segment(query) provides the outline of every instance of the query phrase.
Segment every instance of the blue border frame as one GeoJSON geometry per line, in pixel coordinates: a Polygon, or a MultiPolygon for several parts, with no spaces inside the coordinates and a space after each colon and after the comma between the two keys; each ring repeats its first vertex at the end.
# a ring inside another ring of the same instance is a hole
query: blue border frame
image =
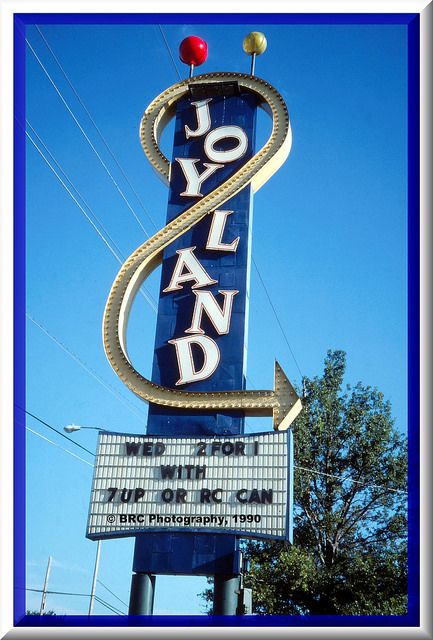
{"type": "Polygon", "coordinates": [[[243,14],[64,14],[16,13],[14,19],[14,299],[14,489],[14,626],[86,626],[91,627],[108,626],[115,627],[138,626],[304,626],[319,627],[342,626],[412,627],[420,625],[419,576],[419,523],[420,505],[419,482],[419,458],[420,412],[419,408],[420,318],[419,246],[420,208],[419,190],[420,176],[419,156],[420,18],[419,13],[385,14],[243,14]],[[408,614],[404,616],[144,616],[25,616],[25,609],[25,478],[25,435],[22,418],[25,405],[25,135],[24,131],[25,65],[25,24],[32,24],[213,24],[245,24],[249,22],[267,24],[323,24],[344,25],[354,24],[407,25],[408,47],[408,333],[408,404],[409,470],[408,474],[409,528],[408,559],[409,567],[408,596],[408,614]]]}

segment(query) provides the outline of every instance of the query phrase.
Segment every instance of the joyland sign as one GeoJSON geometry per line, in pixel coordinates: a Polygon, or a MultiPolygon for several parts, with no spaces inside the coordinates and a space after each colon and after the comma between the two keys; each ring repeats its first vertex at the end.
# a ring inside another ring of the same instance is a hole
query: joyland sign
{"type": "MultiPolygon", "coordinates": [[[[176,83],[155,98],[144,113],[139,134],[145,155],[169,188],[167,224],[143,244],[124,263],[113,284],[106,305],[103,324],[104,348],[113,370],[132,391],[150,405],[147,436],[100,433],[87,532],[91,538],[137,535],[134,571],[159,573],[160,566],[152,561],[152,549],[160,550],[161,536],[151,531],[180,531],[190,538],[177,538],[187,546],[195,535],[191,555],[201,550],[204,532],[214,555],[213,572],[231,573],[218,559],[237,555],[237,536],[287,537],[291,536],[292,436],[289,426],[301,409],[301,402],[279,364],[275,361],[273,389],[245,390],[249,274],[250,270],[252,196],[286,160],[292,144],[288,110],[280,94],[268,83],[253,75],[255,55],[263,52],[266,41],[261,34],[251,34],[244,40],[244,49],[253,56],[252,74],[210,73],[176,83]],[[152,379],[145,378],[131,363],[126,343],[129,312],[134,299],[145,279],[161,263],[162,271],[152,379]],[[259,151],[254,150],[257,107],[267,110],[273,122],[270,137],[259,151]],[[244,416],[272,416],[275,432],[251,436],[244,435],[244,416]],[[172,161],[167,159],[158,147],[162,131],[172,117],[176,118],[172,161]]],[[[205,61],[207,45],[192,36],[181,44],[181,59],[193,68],[205,61]]],[[[163,572],[195,572],[196,560],[186,569],[168,563],[163,572]]]]}

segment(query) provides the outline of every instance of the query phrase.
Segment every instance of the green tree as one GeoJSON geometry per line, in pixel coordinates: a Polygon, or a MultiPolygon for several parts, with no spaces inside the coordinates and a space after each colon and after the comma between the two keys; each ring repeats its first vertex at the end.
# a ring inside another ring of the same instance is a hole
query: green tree
{"type": "MultiPolygon", "coordinates": [[[[26,615],[40,616],[40,611],[38,610],[26,610],[26,615]]],[[[44,616],[53,616],[57,615],[53,610],[49,610],[42,614],[44,616]]]]}
{"type": "Polygon", "coordinates": [[[251,542],[246,544],[245,551],[250,560],[251,570],[246,579],[246,586],[252,587],[255,612],[265,614],[307,615],[326,614],[342,615],[405,614],[407,609],[407,518],[406,497],[407,466],[406,441],[394,428],[390,405],[378,390],[359,383],[342,391],[346,360],[345,352],[335,351],[327,354],[323,376],[305,380],[305,394],[303,410],[293,425],[295,457],[295,513],[294,544],[251,542]]]}

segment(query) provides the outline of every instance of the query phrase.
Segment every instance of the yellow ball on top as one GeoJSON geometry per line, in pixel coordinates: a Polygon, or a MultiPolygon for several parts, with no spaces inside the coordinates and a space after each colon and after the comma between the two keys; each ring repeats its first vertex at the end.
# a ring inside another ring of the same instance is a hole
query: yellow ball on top
{"type": "Polygon", "coordinates": [[[267,41],[265,35],[260,32],[251,32],[243,39],[243,48],[245,52],[250,55],[254,54],[259,55],[263,53],[266,49],[267,45],[267,41]]]}

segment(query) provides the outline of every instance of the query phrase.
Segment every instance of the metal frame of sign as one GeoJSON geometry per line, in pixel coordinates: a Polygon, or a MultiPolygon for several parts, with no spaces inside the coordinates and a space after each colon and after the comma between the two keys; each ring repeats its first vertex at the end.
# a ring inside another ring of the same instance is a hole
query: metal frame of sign
{"type": "MultiPolygon", "coordinates": [[[[130,537],[144,533],[197,533],[203,535],[211,534],[228,535],[234,535],[239,538],[255,538],[269,540],[284,540],[293,543],[293,487],[294,481],[293,432],[289,430],[283,433],[287,436],[288,473],[287,478],[287,504],[285,522],[286,535],[279,535],[252,533],[242,529],[222,529],[209,527],[205,529],[201,527],[179,527],[175,526],[165,527],[144,527],[106,533],[88,534],[92,502],[90,499],[86,530],[86,537],[93,540],[130,537]]],[[[102,434],[136,438],[146,438],[147,441],[168,439],[173,440],[184,440],[186,436],[165,436],[161,435],[155,436],[101,430],[98,435],[97,452],[99,452],[100,438],[102,434]]],[[[213,441],[219,439],[223,440],[252,438],[274,434],[269,431],[256,432],[258,433],[205,436],[191,436],[192,439],[213,441]]],[[[92,480],[92,493],[94,485],[97,467],[97,461],[95,461],[92,480]]]]}

